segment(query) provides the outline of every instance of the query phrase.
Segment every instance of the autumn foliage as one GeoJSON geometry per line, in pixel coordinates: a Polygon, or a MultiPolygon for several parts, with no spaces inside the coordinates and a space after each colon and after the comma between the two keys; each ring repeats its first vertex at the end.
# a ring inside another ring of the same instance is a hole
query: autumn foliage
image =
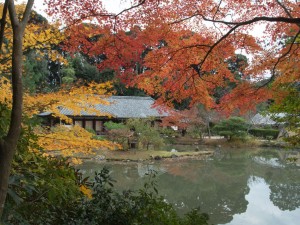
{"type": "MultiPolygon", "coordinates": [[[[66,122],[71,122],[69,118],[60,112],[59,108],[64,107],[79,115],[83,111],[91,113],[95,113],[95,115],[104,115],[111,116],[94,109],[90,104],[109,104],[103,97],[108,96],[111,87],[110,83],[98,84],[93,83],[87,86],[73,87],[70,89],[51,93],[34,95],[25,94],[24,99],[24,115],[31,117],[41,112],[41,110],[48,110],[53,113],[53,116],[57,117],[66,122]]],[[[101,148],[110,149],[120,149],[121,147],[108,141],[94,139],[93,134],[82,128],[77,126],[72,127],[58,126],[53,128],[41,127],[35,127],[35,133],[38,138],[37,144],[41,148],[49,152],[49,153],[54,152],[67,156],[73,156],[79,153],[86,154],[92,154],[93,150],[101,148]]],[[[11,108],[11,86],[10,81],[6,78],[2,77],[0,80],[1,93],[0,104],[5,105],[9,108],[11,108]]],[[[34,151],[38,151],[40,149],[31,149],[34,151]]]]}
{"type": "MultiPolygon", "coordinates": [[[[25,53],[33,50],[41,56],[47,54],[50,60],[63,62],[65,60],[61,54],[61,53],[54,49],[53,48],[54,45],[57,45],[65,39],[64,35],[59,30],[58,26],[55,24],[49,24],[45,18],[39,18],[40,15],[33,11],[32,10],[31,15],[25,30],[23,44],[23,50],[25,53]]],[[[4,32],[5,40],[2,47],[0,57],[0,67],[2,74],[10,74],[11,66],[11,61],[13,42],[13,33],[11,25],[9,19],[4,32]]],[[[20,17],[24,11],[26,6],[23,4],[19,5],[16,5],[16,12],[20,17]]],[[[3,4],[0,4],[0,17],[2,17],[3,8],[3,4]]],[[[40,58],[35,59],[40,61],[40,58]]]]}
{"type": "Polygon", "coordinates": [[[190,105],[197,103],[205,104],[210,109],[216,107],[228,114],[233,113],[244,113],[249,110],[255,110],[255,104],[265,101],[272,97],[272,92],[283,83],[293,82],[299,80],[299,36],[299,5],[292,1],[243,1],[237,0],[215,1],[211,0],[205,1],[192,0],[188,1],[171,0],[133,1],[131,8],[115,14],[107,12],[100,1],[68,1],[48,0],[49,7],[48,12],[55,18],[61,18],[66,25],[66,35],[70,36],[64,44],[65,48],[71,51],[80,51],[92,57],[103,56],[98,65],[99,69],[107,67],[113,68],[118,72],[120,79],[129,86],[136,86],[144,90],[149,94],[158,97],[158,102],[172,105],[174,100],[179,101],[190,98],[190,105]],[[244,72],[246,78],[240,82],[236,81],[229,69],[226,60],[233,56],[237,51],[251,56],[251,61],[244,72]],[[213,97],[217,87],[225,88],[229,81],[239,84],[232,92],[225,95],[217,106],[213,97]],[[257,81],[266,80],[258,89],[257,81]]]}

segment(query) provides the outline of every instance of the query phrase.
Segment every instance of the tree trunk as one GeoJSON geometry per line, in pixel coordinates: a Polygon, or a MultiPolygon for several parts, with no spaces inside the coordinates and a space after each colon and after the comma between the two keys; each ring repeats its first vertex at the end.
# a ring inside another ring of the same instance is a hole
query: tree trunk
{"type": "Polygon", "coordinates": [[[11,167],[11,165],[16,147],[16,143],[8,143],[3,140],[1,140],[0,145],[0,172],[1,170],[0,177],[0,219],[4,208],[4,205],[8,189],[8,184],[11,167]]]}
{"type": "Polygon", "coordinates": [[[209,139],[211,139],[211,135],[210,122],[207,122],[207,127],[209,139]]]}
{"type": "Polygon", "coordinates": [[[13,42],[12,65],[12,85],[13,99],[9,130],[7,136],[1,140],[0,147],[0,205],[0,219],[2,214],[3,210],[8,189],[8,183],[13,157],[16,150],[18,140],[20,136],[21,129],[22,111],[23,98],[22,73],[22,61],[23,53],[22,51],[23,33],[24,30],[22,26],[15,26],[13,30],[13,42]]]}
{"type": "Polygon", "coordinates": [[[25,11],[23,15],[22,21],[19,21],[15,8],[14,1],[9,0],[8,3],[9,14],[12,26],[13,32],[12,62],[12,96],[13,94],[11,115],[9,129],[6,137],[0,140],[0,219],[2,216],[3,210],[7,194],[8,188],[8,184],[11,168],[12,161],[17,147],[17,143],[19,139],[21,131],[23,96],[22,74],[23,52],[23,37],[25,28],[28,21],[33,4],[34,0],[28,0],[25,11]]]}

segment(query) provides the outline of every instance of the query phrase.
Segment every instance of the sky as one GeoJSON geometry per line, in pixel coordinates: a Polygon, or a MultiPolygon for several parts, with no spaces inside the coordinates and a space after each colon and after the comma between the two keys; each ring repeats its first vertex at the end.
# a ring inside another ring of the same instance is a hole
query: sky
{"type": "MultiPolygon", "coordinates": [[[[102,0],[106,8],[109,12],[116,13],[120,12],[123,9],[129,6],[130,5],[130,1],[126,0],[102,0]]],[[[43,15],[44,16],[46,16],[46,13],[43,11],[46,9],[46,5],[44,4],[44,0],[35,0],[34,5],[34,10],[43,15]]],[[[15,0],[16,4],[19,4],[23,2],[26,2],[26,0],[15,0]]],[[[5,0],[0,0],[0,3],[3,3],[4,1],[5,0]]]]}
{"type": "MultiPolygon", "coordinates": [[[[109,12],[111,12],[115,13],[119,12],[127,6],[129,5],[128,0],[126,4],[126,0],[102,0],[102,1],[109,12]]],[[[44,15],[43,10],[45,10],[46,6],[43,0],[35,0],[34,7],[35,10],[40,13],[44,15]]],[[[20,0],[16,2],[23,2],[20,0]]],[[[2,1],[4,0],[0,0],[2,1]]]]}

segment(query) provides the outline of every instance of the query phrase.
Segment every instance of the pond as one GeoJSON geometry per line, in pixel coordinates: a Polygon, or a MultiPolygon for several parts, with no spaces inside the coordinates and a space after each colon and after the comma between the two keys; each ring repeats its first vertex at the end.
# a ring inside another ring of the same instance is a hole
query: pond
{"type": "Polygon", "coordinates": [[[210,216],[210,222],[214,224],[219,224],[238,225],[242,224],[253,225],[267,224],[278,225],[294,225],[299,224],[300,218],[300,168],[295,165],[286,163],[287,151],[281,150],[262,149],[260,150],[227,150],[217,151],[212,159],[206,160],[180,160],[176,159],[169,161],[134,163],[119,163],[87,162],[81,166],[82,171],[87,175],[91,175],[105,166],[109,167],[111,171],[111,175],[117,182],[114,186],[119,190],[140,189],[147,178],[147,174],[150,169],[157,171],[156,179],[158,186],[159,194],[163,196],[169,202],[175,205],[179,213],[184,213],[196,207],[200,207],[202,212],[207,212],[210,216]]]}

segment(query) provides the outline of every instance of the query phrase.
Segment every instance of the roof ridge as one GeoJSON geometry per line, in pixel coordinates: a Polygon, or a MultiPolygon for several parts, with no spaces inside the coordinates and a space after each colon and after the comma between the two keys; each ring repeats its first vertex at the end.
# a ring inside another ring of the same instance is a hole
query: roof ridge
{"type": "Polygon", "coordinates": [[[108,98],[123,99],[143,99],[143,100],[145,99],[154,100],[152,97],[148,96],[117,96],[113,95],[108,98]]]}

